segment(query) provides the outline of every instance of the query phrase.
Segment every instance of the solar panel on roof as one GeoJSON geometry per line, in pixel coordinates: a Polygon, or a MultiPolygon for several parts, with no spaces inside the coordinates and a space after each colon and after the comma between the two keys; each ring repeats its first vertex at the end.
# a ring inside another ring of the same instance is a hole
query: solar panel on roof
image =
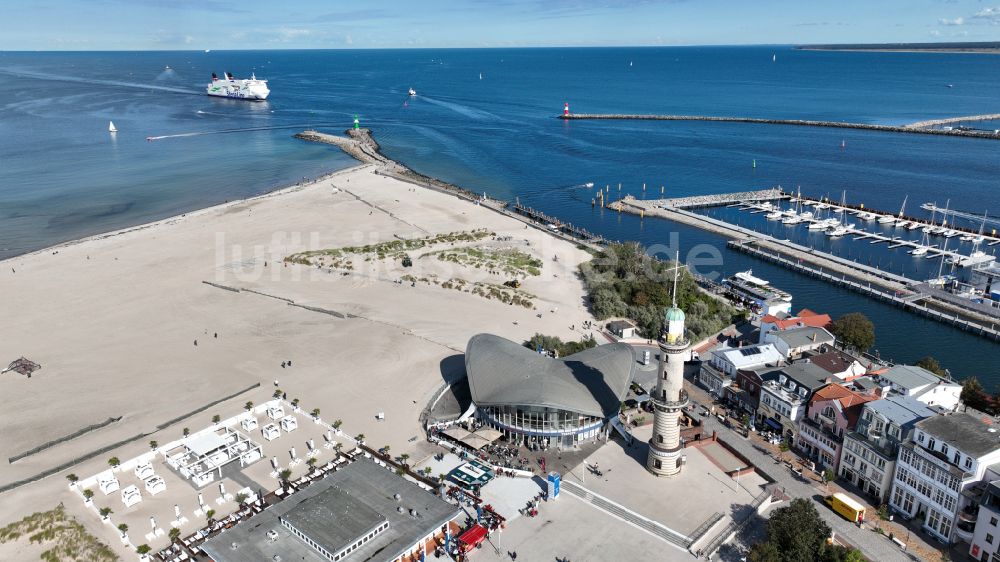
{"type": "Polygon", "coordinates": [[[740,351],[743,356],[748,356],[757,355],[761,353],[761,349],[754,347],[752,348],[741,348],[740,351]]]}

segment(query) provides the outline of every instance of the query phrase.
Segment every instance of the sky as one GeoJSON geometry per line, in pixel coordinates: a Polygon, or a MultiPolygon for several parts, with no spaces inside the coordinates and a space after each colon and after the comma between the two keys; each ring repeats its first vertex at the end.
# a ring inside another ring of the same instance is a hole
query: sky
{"type": "Polygon", "coordinates": [[[0,6],[0,50],[107,50],[413,48],[772,44],[979,41],[1000,41],[1000,0],[405,0],[3,0],[0,6]]]}

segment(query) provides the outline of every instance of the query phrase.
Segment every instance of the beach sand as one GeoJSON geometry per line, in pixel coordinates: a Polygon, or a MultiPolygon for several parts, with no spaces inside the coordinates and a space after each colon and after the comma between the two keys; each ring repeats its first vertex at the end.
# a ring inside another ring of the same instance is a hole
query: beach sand
{"type": "Polygon", "coordinates": [[[61,502],[103,540],[118,547],[114,531],[102,525],[67,488],[64,477],[69,471],[85,477],[106,468],[107,457],[130,458],[148,449],[151,438],[163,443],[180,437],[184,426],[196,431],[209,425],[213,413],[225,418],[240,412],[245,401],[264,402],[277,385],[306,410],[320,407],[324,420],[342,419],[348,435],[365,434],[372,445],[390,444],[394,453],[413,451],[415,461],[424,450],[418,415],[446,380],[462,373],[464,344],[477,332],[490,332],[521,342],[537,332],[579,340],[583,321],[591,320],[576,269],[590,255],[573,245],[489,209],[375,173],[370,165],[342,171],[306,185],[48,249],[0,262],[0,290],[4,304],[0,335],[0,364],[25,356],[43,367],[30,378],[9,371],[0,377],[0,453],[3,459],[119,415],[121,420],[0,468],[0,485],[17,481],[139,433],[154,432],[60,473],[1,494],[5,508],[0,525],[61,502]],[[544,261],[540,276],[524,278],[522,290],[533,295],[534,310],[426,283],[397,283],[404,273],[500,284],[505,276],[420,258],[408,269],[391,260],[355,261],[350,274],[281,261],[297,251],[367,244],[485,227],[508,241],[485,240],[484,244],[516,248],[544,261]],[[261,386],[158,431],[156,426],[257,383],[261,386]],[[378,412],[385,412],[385,421],[374,421],[378,412]]]}

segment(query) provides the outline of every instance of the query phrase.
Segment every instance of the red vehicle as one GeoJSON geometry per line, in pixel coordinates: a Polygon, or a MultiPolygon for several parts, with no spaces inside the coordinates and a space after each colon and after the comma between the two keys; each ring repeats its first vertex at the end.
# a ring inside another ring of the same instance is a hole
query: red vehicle
{"type": "Polygon", "coordinates": [[[470,551],[474,548],[481,548],[482,543],[486,540],[487,534],[486,528],[479,524],[475,524],[460,535],[457,539],[460,551],[466,553],[470,551]]]}

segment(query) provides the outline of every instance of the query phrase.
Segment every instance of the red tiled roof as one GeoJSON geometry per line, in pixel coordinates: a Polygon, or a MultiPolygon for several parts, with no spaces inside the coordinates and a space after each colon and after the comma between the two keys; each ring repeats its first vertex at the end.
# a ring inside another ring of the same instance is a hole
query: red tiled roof
{"type": "Polygon", "coordinates": [[[810,401],[810,406],[819,401],[824,401],[835,400],[839,402],[847,419],[849,428],[854,427],[859,419],[862,405],[867,402],[880,399],[876,396],[863,394],[852,391],[838,384],[831,384],[816,391],[810,401]]]}
{"type": "Polygon", "coordinates": [[[762,322],[771,323],[775,325],[778,330],[783,330],[796,327],[824,327],[831,323],[831,317],[826,314],[819,314],[807,309],[803,309],[797,316],[784,319],[780,319],[773,315],[767,315],[762,318],[762,322]]]}

